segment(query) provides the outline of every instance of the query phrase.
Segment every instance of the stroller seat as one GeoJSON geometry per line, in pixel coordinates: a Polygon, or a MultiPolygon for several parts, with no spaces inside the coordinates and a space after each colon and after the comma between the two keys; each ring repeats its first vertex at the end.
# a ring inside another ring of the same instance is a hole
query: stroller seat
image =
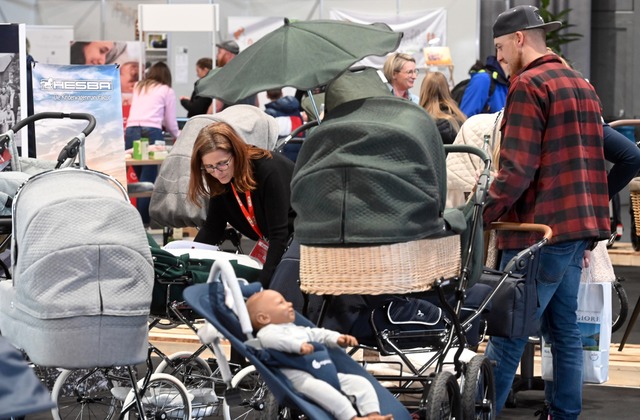
{"type": "MultiPolygon", "coordinates": [[[[213,264],[208,284],[200,284],[188,287],[184,292],[185,300],[224,336],[230,341],[232,347],[253,364],[270,390],[281,405],[296,408],[315,420],[332,419],[331,415],[295,392],[286,378],[278,369],[265,364],[250,345],[252,337],[252,329],[243,299],[232,268],[227,261],[218,261],[213,264]],[[238,314],[229,308],[225,302],[232,296],[233,306],[238,314]]],[[[383,412],[392,414],[396,420],[411,419],[407,410],[359,364],[341,349],[329,349],[330,354],[339,372],[361,375],[371,382],[375,389],[383,412]]],[[[299,325],[314,326],[311,322],[297,312],[295,323],[299,325]]]]}

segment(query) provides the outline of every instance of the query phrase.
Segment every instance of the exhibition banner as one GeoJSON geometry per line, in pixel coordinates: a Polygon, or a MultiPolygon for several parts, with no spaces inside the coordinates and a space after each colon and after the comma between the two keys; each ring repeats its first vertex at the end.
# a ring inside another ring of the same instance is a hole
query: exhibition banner
{"type": "Polygon", "coordinates": [[[140,42],[134,41],[122,41],[97,40],[93,41],[75,41],[71,42],[68,53],[70,57],[69,64],[103,65],[108,64],[117,64],[119,67],[122,101],[123,127],[126,128],[126,123],[130,110],[133,93],[133,89],[136,82],[140,80],[140,61],[141,55],[140,42]]]}
{"type": "MultiPolygon", "coordinates": [[[[120,81],[120,73],[117,65],[58,65],[36,64],[33,69],[34,112],[89,113],[96,118],[96,127],[87,137],[85,142],[86,162],[89,168],[111,175],[126,186],[124,142],[122,115],[120,81]]],[[[87,122],[83,120],[55,119],[45,119],[35,122],[36,144],[36,155],[38,159],[55,161],[63,147],[86,127],[87,122]]]]}
{"type": "MultiPolygon", "coordinates": [[[[424,47],[447,46],[446,33],[446,9],[439,8],[430,10],[387,16],[374,15],[352,11],[334,9],[330,10],[330,19],[343,20],[363,24],[371,24],[377,22],[382,22],[387,24],[395,31],[404,33],[398,51],[410,54],[414,57],[418,68],[425,68],[424,47]]],[[[386,57],[379,57],[371,56],[361,61],[360,64],[382,69],[386,57]]]]}

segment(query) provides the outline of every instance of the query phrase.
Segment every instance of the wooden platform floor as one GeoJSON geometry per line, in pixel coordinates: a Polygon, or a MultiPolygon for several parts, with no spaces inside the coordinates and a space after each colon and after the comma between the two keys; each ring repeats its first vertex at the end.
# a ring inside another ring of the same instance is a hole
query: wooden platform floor
{"type": "MultiPolygon", "coordinates": [[[[611,346],[610,355],[609,381],[602,385],[613,386],[620,386],[640,388],[640,345],[636,344],[626,344],[622,352],[618,351],[619,344],[614,342],[611,346]]],[[[200,342],[197,336],[185,326],[181,326],[167,330],[153,329],[150,333],[150,341],[168,355],[178,351],[194,351],[200,346],[200,342]]],[[[536,352],[534,372],[536,376],[540,376],[540,354],[539,349],[536,352]]],[[[209,351],[204,353],[205,357],[214,357],[209,351]]],[[[485,345],[481,345],[479,352],[483,351],[485,345]]],[[[227,350],[229,346],[224,346],[227,350]]]]}
{"type": "Polygon", "coordinates": [[[608,250],[611,261],[613,265],[628,266],[640,266],[640,252],[634,251],[630,242],[615,242],[613,247],[608,250]]]}

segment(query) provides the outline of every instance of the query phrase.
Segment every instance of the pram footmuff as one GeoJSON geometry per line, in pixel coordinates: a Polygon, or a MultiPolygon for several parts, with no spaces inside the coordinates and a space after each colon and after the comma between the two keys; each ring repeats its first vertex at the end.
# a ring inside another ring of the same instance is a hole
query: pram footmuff
{"type": "MultiPolygon", "coordinates": [[[[147,325],[154,275],[153,264],[143,224],[135,208],[130,204],[125,190],[114,177],[85,168],[82,137],[79,167],[53,170],[34,175],[19,189],[13,202],[11,256],[13,279],[0,282],[0,332],[16,346],[23,349],[34,363],[45,366],[72,368],[102,367],[116,365],[132,365],[145,361],[147,353],[147,325]]],[[[90,116],[90,123],[95,124],[94,117],[90,116]]]]}

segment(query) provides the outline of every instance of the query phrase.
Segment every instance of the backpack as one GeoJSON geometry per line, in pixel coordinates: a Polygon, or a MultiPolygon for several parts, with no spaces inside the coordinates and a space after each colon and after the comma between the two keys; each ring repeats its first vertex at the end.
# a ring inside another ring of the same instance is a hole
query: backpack
{"type": "MultiPolygon", "coordinates": [[[[470,81],[470,78],[468,78],[455,85],[451,91],[451,95],[455,102],[460,106],[466,89],[470,81]]],[[[486,113],[490,112],[490,108],[489,101],[494,92],[496,88],[496,81],[494,77],[490,77],[490,87],[488,95],[485,104],[482,109],[482,113],[486,113]]],[[[489,72],[485,69],[477,71],[480,72],[489,72]]]]}

